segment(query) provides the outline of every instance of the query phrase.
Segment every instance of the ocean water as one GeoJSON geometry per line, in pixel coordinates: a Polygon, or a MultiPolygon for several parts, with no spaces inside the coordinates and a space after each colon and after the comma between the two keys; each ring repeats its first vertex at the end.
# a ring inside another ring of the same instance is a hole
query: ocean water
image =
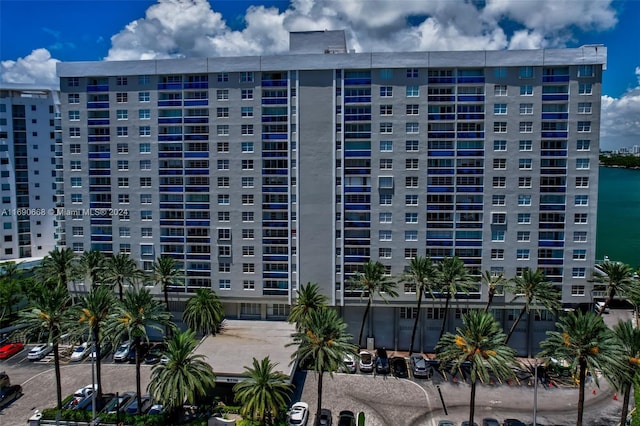
{"type": "Polygon", "coordinates": [[[634,170],[615,168],[599,167],[599,194],[597,234],[596,259],[603,259],[606,254],[612,260],[621,261],[630,265],[634,268],[640,267],[640,170],[634,170]]]}

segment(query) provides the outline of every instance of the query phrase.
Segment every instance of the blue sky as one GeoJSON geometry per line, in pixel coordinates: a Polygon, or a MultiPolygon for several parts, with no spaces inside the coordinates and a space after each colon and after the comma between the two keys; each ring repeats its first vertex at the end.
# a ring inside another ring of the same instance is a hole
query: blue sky
{"type": "Polygon", "coordinates": [[[175,57],[270,54],[286,51],[288,44],[288,31],[327,29],[347,29],[349,46],[359,51],[420,50],[460,50],[555,47],[575,47],[584,44],[600,43],[608,46],[608,69],[603,76],[603,123],[602,146],[608,148],[640,144],[640,49],[636,46],[640,37],[640,0],[479,0],[471,2],[462,0],[283,0],[255,1],[233,0],[101,0],[0,0],[0,82],[55,84],[55,62],[162,58],[175,57]]]}

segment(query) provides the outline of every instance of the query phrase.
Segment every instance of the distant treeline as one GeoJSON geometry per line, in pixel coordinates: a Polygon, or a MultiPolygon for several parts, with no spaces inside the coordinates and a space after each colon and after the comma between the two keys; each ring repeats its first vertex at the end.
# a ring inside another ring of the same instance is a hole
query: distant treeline
{"type": "Polygon", "coordinates": [[[640,168],[640,156],[615,154],[613,155],[600,155],[600,164],[604,166],[616,167],[631,168],[640,168]]]}

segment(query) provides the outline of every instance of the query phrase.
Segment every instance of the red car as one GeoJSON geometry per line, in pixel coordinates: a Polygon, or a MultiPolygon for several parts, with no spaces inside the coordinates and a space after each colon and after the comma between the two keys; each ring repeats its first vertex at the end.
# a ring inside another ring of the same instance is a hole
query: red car
{"type": "Polygon", "coordinates": [[[18,342],[16,343],[11,343],[4,346],[0,347],[0,359],[6,359],[22,350],[24,347],[23,343],[18,342]]]}

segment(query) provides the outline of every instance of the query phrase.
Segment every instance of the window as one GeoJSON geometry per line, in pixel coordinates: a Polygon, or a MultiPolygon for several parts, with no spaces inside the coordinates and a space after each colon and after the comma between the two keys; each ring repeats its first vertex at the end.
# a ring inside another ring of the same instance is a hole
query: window
{"type": "Polygon", "coordinates": [[[218,194],[217,199],[218,205],[229,205],[230,203],[230,198],[229,194],[218,194]]]}
{"type": "Polygon", "coordinates": [[[217,76],[217,81],[220,82],[228,82],[229,80],[229,74],[227,73],[218,73],[217,76]]]}
{"type": "Polygon", "coordinates": [[[380,212],[379,215],[379,222],[382,223],[391,223],[392,221],[392,213],[390,212],[380,212]]]}
{"type": "Polygon", "coordinates": [[[249,118],[254,116],[253,109],[253,107],[241,107],[241,117],[244,118],[249,118]]]}
{"type": "Polygon", "coordinates": [[[75,188],[79,188],[82,187],[82,178],[80,177],[71,177],[71,187],[75,188]]]}
{"type": "Polygon", "coordinates": [[[217,178],[217,187],[220,188],[228,188],[230,185],[230,178],[226,176],[222,176],[217,178]]]}
{"type": "Polygon", "coordinates": [[[531,188],[532,186],[532,178],[529,176],[525,177],[519,177],[518,182],[519,189],[520,188],[531,188]]]}
{"type": "Polygon", "coordinates": [[[118,76],[120,77],[116,77],[116,85],[119,86],[126,86],[128,83],[128,78],[126,77],[122,77],[118,76]]]}
{"type": "Polygon", "coordinates": [[[578,114],[591,114],[592,112],[592,103],[590,102],[581,102],[579,103],[578,104],[578,114]]]}
{"type": "Polygon", "coordinates": [[[533,104],[529,103],[521,103],[519,107],[519,113],[522,115],[532,115],[533,113],[533,104]]]}
{"type": "Polygon", "coordinates": [[[410,104],[406,105],[406,115],[419,115],[419,105],[417,104],[410,104]]]}
{"type": "Polygon", "coordinates": [[[506,205],[506,196],[504,195],[493,195],[492,198],[492,205],[495,206],[502,206],[506,205]]]}
{"type": "Polygon", "coordinates": [[[380,133],[385,134],[389,134],[393,133],[393,124],[389,122],[381,122],[380,125],[380,133]]]}
{"type": "Polygon", "coordinates": [[[391,169],[393,168],[392,164],[393,164],[392,159],[380,159],[379,165],[380,163],[380,169],[387,170],[391,169]]]}
{"type": "Polygon", "coordinates": [[[520,122],[519,125],[519,132],[522,133],[532,133],[533,129],[532,130],[533,124],[533,122],[527,122],[529,121],[525,122],[520,122]]]}
{"type": "Polygon", "coordinates": [[[117,120],[127,120],[128,118],[128,110],[117,109],[116,114],[117,120]]]}
{"type": "Polygon", "coordinates": [[[505,85],[494,85],[494,95],[497,96],[507,96],[507,86],[505,85]]]}
{"type": "Polygon", "coordinates": [[[585,278],[586,276],[586,268],[582,267],[575,267],[577,268],[572,268],[572,278],[585,278]]]}
{"type": "Polygon", "coordinates": [[[74,252],[79,253],[84,251],[84,244],[81,242],[75,242],[72,244],[72,248],[74,252]]]}
{"type": "Polygon", "coordinates": [[[590,140],[577,140],[577,145],[576,147],[578,151],[589,151],[590,149],[590,140]]]}
{"type": "Polygon", "coordinates": [[[80,111],[75,110],[73,111],[69,111],[68,113],[70,122],[71,121],[79,121],[80,119],[80,111]]]}
{"type": "Polygon", "coordinates": [[[506,133],[507,131],[507,122],[494,122],[493,125],[493,129],[494,133],[506,133]]]}
{"type": "Polygon", "coordinates": [[[519,143],[519,150],[522,151],[532,151],[532,146],[533,144],[531,140],[520,140],[519,143]]]}
{"type": "Polygon", "coordinates": [[[530,250],[528,249],[517,249],[516,254],[517,261],[518,260],[529,260],[530,258],[530,250]]]}
{"type": "Polygon", "coordinates": [[[152,186],[152,182],[151,177],[141,177],[140,180],[140,186],[143,187],[150,187],[152,186]]]}
{"type": "Polygon", "coordinates": [[[81,204],[82,202],[82,194],[71,194],[71,202],[75,204],[81,204]]]}
{"type": "Polygon", "coordinates": [[[577,224],[587,224],[588,222],[588,214],[586,213],[576,213],[574,216],[574,223],[577,224]]]}
{"type": "Polygon", "coordinates": [[[504,104],[500,103],[502,104],[494,104],[494,114],[497,115],[503,115],[507,114],[507,104],[504,104]]]}
{"type": "Polygon", "coordinates": [[[81,152],[81,145],[79,144],[70,144],[70,153],[73,154],[80,154],[81,152]]]}
{"type": "Polygon", "coordinates": [[[390,230],[380,230],[379,233],[379,240],[382,241],[392,241],[392,231],[390,230]]]}
{"type": "Polygon", "coordinates": [[[229,125],[217,125],[216,130],[217,128],[217,135],[220,136],[228,136],[229,134],[229,125]]]}
{"type": "Polygon", "coordinates": [[[589,187],[589,177],[576,177],[576,187],[579,188],[584,188],[589,187]]]}
{"type": "Polygon", "coordinates": [[[492,213],[491,218],[491,223],[494,225],[502,225],[506,224],[507,220],[506,219],[506,213],[492,213]]]}
{"type": "Polygon", "coordinates": [[[502,176],[494,176],[493,179],[493,187],[496,188],[502,188],[506,187],[506,177],[502,176]]]}
{"type": "Polygon", "coordinates": [[[128,128],[124,126],[121,126],[117,127],[117,136],[120,137],[127,137],[128,135],[128,128]]]}
{"type": "Polygon", "coordinates": [[[119,103],[124,103],[128,102],[128,93],[124,92],[119,92],[121,93],[116,93],[116,102],[119,103]]]}
{"type": "Polygon", "coordinates": [[[243,263],[242,265],[243,269],[243,273],[255,273],[255,264],[251,263],[243,263]]]}
{"type": "Polygon", "coordinates": [[[418,213],[405,213],[405,223],[412,223],[410,224],[418,223],[418,213]]]}
{"type": "Polygon", "coordinates": [[[384,115],[386,116],[393,115],[393,109],[392,105],[380,105],[380,115],[384,115]]]}
{"type": "Polygon", "coordinates": [[[149,126],[140,126],[139,129],[139,136],[144,137],[152,136],[151,135],[151,127],[149,126]]]}
{"type": "Polygon", "coordinates": [[[588,205],[589,197],[588,195],[576,195],[575,198],[575,206],[586,206],[588,205]]]}
{"type": "Polygon", "coordinates": [[[571,296],[585,296],[585,286],[583,285],[572,285],[571,288],[571,296]]]}
{"type": "Polygon", "coordinates": [[[151,76],[149,75],[139,75],[138,78],[138,85],[142,85],[142,86],[150,84],[151,78],[151,76]]]}
{"type": "Polygon", "coordinates": [[[243,206],[244,205],[253,205],[254,203],[254,195],[252,194],[242,194],[241,198],[243,206]]]}
{"type": "Polygon", "coordinates": [[[518,195],[518,205],[521,206],[530,206],[531,204],[532,196],[527,194],[522,194],[518,195]]]}
{"type": "Polygon", "coordinates": [[[506,151],[507,149],[507,144],[506,140],[495,140],[494,143],[494,151],[506,151]]]}
{"type": "Polygon", "coordinates": [[[72,137],[80,137],[80,128],[78,127],[70,127],[69,130],[69,136],[72,137]]]}
{"type": "Polygon", "coordinates": [[[491,252],[491,259],[494,260],[504,260],[504,249],[492,249],[491,252]]]}
{"type": "Polygon", "coordinates": [[[415,152],[419,151],[419,141],[417,140],[407,140],[405,144],[405,150],[408,152],[415,152]]]}
{"type": "Polygon", "coordinates": [[[242,212],[242,221],[245,222],[254,222],[254,212],[242,212]]]}
{"type": "Polygon", "coordinates": [[[531,222],[531,214],[529,213],[518,213],[517,220],[518,220],[518,224],[530,224],[531,222]]]}
{"type": "Polygon", "coordinates": [[[254,73],[252,72],[241,72],[240,75],[239,81],[242,82],[253,82],[254,80],[254,73]]]}
{"type": "Polygon", "coordinates": [[[580,132],[591,132],[591,122],[589,121],[578,121],[577,126],[577,131],[580,132]]]}
{"type": "Polygon", "coordinates": [[[380,194],[380,205],[392,205],[392,194],[380,194]]]}
{"type": "Polygon", "coordinates": [[[380,151],[383,152],[392,152],[393,150],[393,141],[380,141],[380,151]]]}
{"type": "Polygon", "coordinates": [[[532,159],[519,159],[519,169],[522,170],[531,170],[532,168],[532,159]]]}
{"type": "Polygon", "coordinates": [[[227,89],[218,89],[216,92],[216,99],[219,101],[225,101],[229,99],[229,90],[227,89]]]}
{"type": "Polygon", "coordinates": [[[393,87],[389,86],[381,86],[380,89],[380,97],[392,97],[393,95],[393,87]]]}
{"type": "Polygon", "coordinates": [[[148,109],[140,109],[139,112],[139,119],[143,120],[147,120],[150,119],[150,110],[148,109]]]}
{"type": "Polygon", "coordinates": [[[80,103],[79,94],[68,94],[68,103],[71,104],[78,104],[80,103]]]}
{"type": "Polygon", "coordinates": [[[590,167],[590,160],[587,158],[580,158],[576,159],[576,169],[581,170],[589,169],[590,167]]]}
{"type": "Polygon", "coordinates": [[[152,194],[140,194],[140,203],[143,204],[151,204],[152,202],[152,194]]]}
{"type": "Polygon", "coordinates": [[[497,67],[495,68],[494,69],[494,73],[493,73],[495,78],[506,78],[507,76],[507,68],[505,67],[497,67]]]}
{"type": "Polygon", "coordinates": [[[409,231],[405,231],[405,241],[417,241],[418,239],[418,231],[416,230],[411,230],[409,231]]]}
{"type": "Polygon", "coordinates": [[[253,246],[242,246],[242,256],[245,257],[251,257],[255,256],[255,250],[253,246]]]}
{"type": "Polygon", "coordinates": [[[573,234],[573,241],[576,242],[584,243],[587,242],[587,232],[585,231],[575,231],[573,234]]]}
{"type": "Polygon", "coordinates": [[[572,256],[573,260],[586,260],[586,256],[587,250],[585,249],[575,249],[573,250],[573,254],[572,256]]]}
{"type": "Polygon", "coordinates": [[[520,242],[529,242],[530,240],[530,231],[518,231],[517,234],[517,241],[520,242]]]}
{"type": "Polygon", "coordinates": [[[231,236],[230,235],[231,232],[229,228],[220,228],[216,231],[218,231],[218,240],[230,240],[231,236]]]}
{"type": "Polygon", "coordinates": [[[533,78],[534,74],[534,70],[532,66],[521,66],[519,72],[519,76],[521,79],[532,78],[533,78]]]}
{"type": "Polygon", "coordinates": [[[242,177],[241,179],[241,183],[243,188],[253,188],[254,186],[254,178],[252,177],[242,177]]]}
{"type": "Polygon", "coordinates": [[[418,68],[407,68],[406,73],[407,78],[418,78],[419,74],[418,68]]]}
{"type": "MultiPolygon", "coordinates": [[[[228,279],[220,279],[219,282],[219,290],[230,290],[231,288],[231,281],[228,279]]],[[[221,270],[220,271],[220,267],[222,267],[222,263],[219,267],[219,272],[225,272],[221,270]]],[[[229,264],[224,264],[227,266],[229,266],[229,264]]]]}
{"type": "Polygon", "coordinates": [[[254,126],[251,124],[245,124],[241,125],[241,134],[244,136],[249,136],[254,134],[254,126]]]}
{"type": "Polygon", "coordinates": [[[229,108],[227,107],[220,107],[216,109],[216,114],[217,118],[228,118],[229,116],[229,108]]]}
{"type": "Polygon", "coordinates": [[[252,229],[242,229],[242,238],[245,239],[254,239],[254,230],[252,229]]]}
{"type": "Polygon", "coordinates": [[[128,171],[129,169],[129,164],[128,160],[119,160],[118,159],[117,164],[118,171],[128,171]]]}
{"type": "MultiPolygon", "coordinates": [[[[118,187],[121,188],[128,188],[129,186],[129,178],[127,177],[118,177],[118,187]]],[[[123,194],[118,194],[121,195],[125,195],[123,194]]]]}
{"type": "Polygon", "coordinates": [[[419,160],[417,159],[406,159],[405,162],[405,168],[408,170],[415,170],[419,169],[419,160]]]}
{"type": "Polygon", "coordinates": [[[382,258],[391,258],[392,256],[392,249],[390,248],[379,248],[379,257],[382,258]]]}
{"type": "Polygon", "coordinates": [[[139,213],[141,213],[141,220],[144,221],[151,221],[152,219],[152,211],[150,210],[143,210],[139,213]]]}
{"type": "Polygon", "coordinates": [[[413,122],[408,122],[410,123],[406,123],[406,133],[409,134],[418,134],[419,132],[419,123],[413,122]]]}
{"type": "Polygon", "coordinates": [[[393,69],[381,69],[380,72],[380,78],[385,80],[394,78],[393,77],[393,69]]]}
{"type": "Polygon", "coordinates": [[[255,290],[255,281],[253,280],[243,280],[243,290],[255,290]]]}
{"type": "Polygon", "coordinates": [[[130,214],[128,210],[123,210],[125,211],[121,211],[118,217],[120,221],[129,221],[130,219],[130,214]]]}
{"type": "Polygon", "coordinates": [[[418,204],[418,195],[406,195],[405,198],[405,205],[410,206],[417,206],[418,204]]]}
{"type": "Polygon", "coordinates": [[[146,171],[151,170],[151,160],[140,160],[139,164],[140,166],[140,170],[146,171]]]}
{"type": "Polygon", "coordinates": [[[252,100],[253,98],[253,89],[242,89],[241,92],[241,99],[244,100],[252,100]]]}
{"type": "Polygon", "coordinates": [[[150,153],[151,151],[151,144],[149,143],[140,143],[139,146],[139,153],[150,153]]]}
{"type": "Polygon", "coordinates": [[[591,95],[592,93],[592,84],[590,83],[580,83],[579,86],[578,91],[579,95],[591,95]]]}
{"type": "Polygon", "coordinates": [[[229,222],[230,220],[230,212],[228,211],[218,211],[217,218],[218,216],[218,222],[229,222]]]}
{"type": "Polygon", "coordinates": [[[410,177],[405,177],[405,187],[410,188],[417,188],[419,185],[419,177],[417,176],[408,176],[410,177]]]}
{"type": "Polygon", "coordinates": [[[594,74],[593,69],[593,65],[579,65],[578,68],[578,77],[592,77],[594,74]]]}
{"type": "Polygon", "coordinates": [[[218,142],[217,145],[217,152],[220,153],[228,153],[229,151],[229,143],[227,142],[218,142]]]}
{"type": "Polygon", "coordinates": [[[419,86],[407,86],[406,89],[406,96],[409,97],[418,97],[419,95],[419,86]]]}
{"type": "Polygon", "coordinates": [[[505,240],[505,231],[503,230],[493,230],[492,233],[492,237],[491,237],[493,242],[504,242],[505,240]]]}
{"type": "Polygon", "coordinates": [[[507,167],[506,159],[502,158],[497,158],[493,159],[493,169],[496,170],[505,170],[507,167]]]}
{"type": "Polygon", "coordinates": [[[411,259],[416,258],[418,254],[417,252],[417,248],[405,248],[404,251],[404,255],[405,259],[411,259]]]}
{"type": "Polygon", "coordinates": [[[253,170],[254,168],[254,160],[242,160],[241,164],[242,170],[253,170]]]}
{"type": "Polygon", "coordinates": [[[520,86],[520,95],[523,96],[532,96],[533,94],[533,86],[531,85],[524,85],[520,86]]]}

